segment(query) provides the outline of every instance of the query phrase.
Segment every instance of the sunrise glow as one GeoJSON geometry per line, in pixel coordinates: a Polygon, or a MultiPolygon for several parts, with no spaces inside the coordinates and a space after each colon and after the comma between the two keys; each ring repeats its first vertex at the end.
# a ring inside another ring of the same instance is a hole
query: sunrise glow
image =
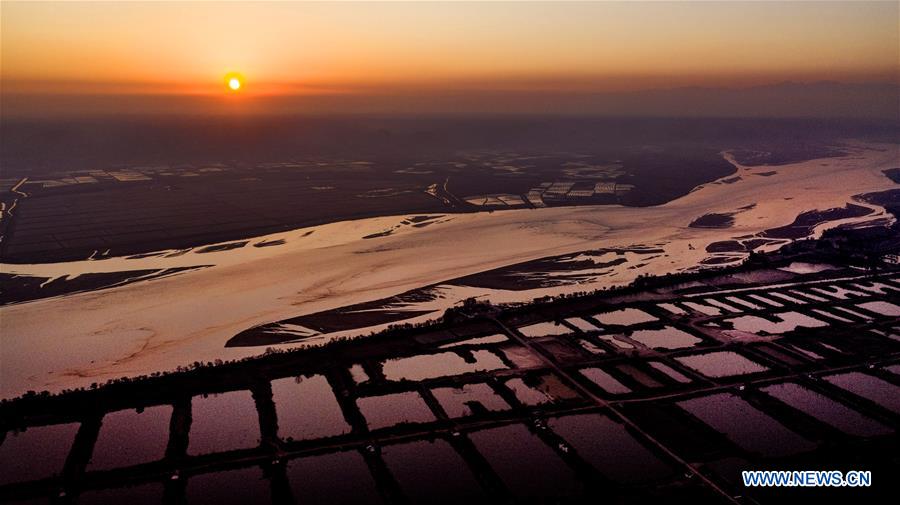
{"type": "Polygon", "coordinates": [[[667,2],[662,5],[642,2],[517,3],[515,7],[491,2],[313,3],[148,3],[117,7],[87,3],[14,2],[4,6],[3,93],[8,96],[3,105],[18,113],[99,112],[141,111],[266,112],[290,110],[308,112],[481,111],[497,107],[497,94],[512,102],[504,110],[517,111],[552,108],[558,112],[584,109],[567,103],[571,96],[699,87],[734,89],[791,82],[896,82],[898,54],[897,5],[891,2],[787,2],[778,9],[754,2],[667,2]],[[222,75],[235,69],[254,77],[251,88],[242,76],[222,75]],[[227,103],[215,101],[222,93],[245,98],[227,103]],[[171,34],[162,40],[154,35],[162,31],[171,34]]]}

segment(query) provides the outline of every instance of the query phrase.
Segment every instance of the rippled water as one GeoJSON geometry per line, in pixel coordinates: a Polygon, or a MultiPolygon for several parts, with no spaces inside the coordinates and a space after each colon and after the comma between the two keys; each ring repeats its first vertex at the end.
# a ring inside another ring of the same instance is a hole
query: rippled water
{"type": "Polygon", "coordinates": [[[686,366],[695,370],[706,376],[715,378],[761,372],[768,370],[768,368],[732,351],[717,351],[709,353],[674,358],[679,362],[686,366]]]}

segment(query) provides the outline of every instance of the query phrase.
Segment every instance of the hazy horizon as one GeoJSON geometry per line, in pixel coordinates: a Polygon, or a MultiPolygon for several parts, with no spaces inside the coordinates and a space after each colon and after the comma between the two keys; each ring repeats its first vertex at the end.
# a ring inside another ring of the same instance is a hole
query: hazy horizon
{"type": "Polygon", "coordinates": [[[2,23],[2,96],[5,117],[135,113],[242,114],[531,114],[724,117],[895,117],[900,97],[900,8],[896,2],[832,2],[446,2],[186,2],[172,3],[5,2],[2,23]],[[233,73],[241,75],[241,91],[229,92],[222,80],[233,73]]]}

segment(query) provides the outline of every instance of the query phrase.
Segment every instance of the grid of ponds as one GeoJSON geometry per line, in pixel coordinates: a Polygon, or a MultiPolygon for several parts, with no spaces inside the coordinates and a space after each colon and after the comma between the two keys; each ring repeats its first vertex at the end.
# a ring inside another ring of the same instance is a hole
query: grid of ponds
{"type": "Polygon", "coordinates": [[[4,408],[0,458],[0,501],[7,503],[499,503],[578,500],[601,497],[732,503],[766,503],[768,495],[741,487],[738,470],[784,464],[804,470],[817,461],[842,461],[850,455],[895,473],[900,413],[900,322],[893,311],[900,305],[900,275],[848,279],[798,275],[794,283],[685,293],[664,290],[618,298],[610,296],[544,309],[513,311],[380,346],[365,342],[343,347],[324,360],[265,367],[253,373],[221,374],[162,391],[133,386],[140,394],[79,393],[89,401],[66,401],[66,395],[4,408]]]}

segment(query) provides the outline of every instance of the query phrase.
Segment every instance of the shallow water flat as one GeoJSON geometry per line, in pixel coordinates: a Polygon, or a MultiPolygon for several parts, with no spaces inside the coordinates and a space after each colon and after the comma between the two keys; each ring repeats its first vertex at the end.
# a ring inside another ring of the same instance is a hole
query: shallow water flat
{"type": "Polygon", "coordinates": [[[199,454],[255,447],[260,443],[259,419],[254,401],[249,390],[241,390],[212,395],[194,397],[192,401],[192,420],[189,439],[188,453],[199,454]]]}
{"type": "Polygon", "coordinates": [[[202,474],[189,477],[186,487],[186,501],[188,505],[199,504],[225,504],[266,503],[271,501],[271,485],[259,467],[249,467],[239,469],[202,474]]]}
{"type": "Polygon", "coordinates": [[[509,339],[503,334],[494,334],[480,337],[476,337],[460,341],[438,346],[439,349],[443,349],[456,347],[470,345],[481,345],[505,342],[509,339]]]}
{"type": "Polygon", "coordinates": [[[523,368],[540,367],[544,366],[544,361],[528,348],[517,344],[501,347],[501,351],[506,357],[510,361],[518,368],[523,368]]]}
{"type": "Polygon", "coordinates": [[[411,380],[415,381],[432,378],[457,375],[481,371],[487,371],[506,368],[498,356],[486,350],[479,350],[472,353],[476,363],[469,363],[461,356],[453,352],[445,352],[428,355],[421,355],[389,360],[383,364],[383,372],[387,380],[411,380]]]}
{"type": "Polygon", "coordinates": [[[614,325],[622,325],[626,326],[635,325],[648,322],[657,321],[656,317],[642,310],[633,308],[625,308],[623,309],[595,314],[593,317],[603,324],[614,325]]]}
{"type": "Polygon", "coordinates": [[[448,416],[452,418],[469,416],[485,412],[507,410],[510,406],[487,384],[481,383],[467,384],[458,387],[448,387],[436,388],[431,391],[448,416]]]}
{"type": "Polygon", "coordinates": [[[860,436],[869,436],[885,434],[892,432],[889,428],[830,398],[794,383],[783,383],[762,388],[763,392],[775,398],[848,434],[860,436]]]}
{"type": "Polygon", "coordinates": [[[672,314],[679,315],[684,315],[688,312],[676,305],[672,303],[661,303],[656,305],[672,314]]]}
{"type": "Polygon", "coordinates": [[[578,317],[566,318],[565,321],[583,332],[590,332],[599,331],[602,329],[588,321],[582,318],[578,317]]]}
{"type": "Polygon", "coordinates": [[[856,306],[858,307],[883,316],[900,317],[900,306],[884,301],[872,301],[859,304],[856,306]]]}
{"type": "Polygon", "coordinates": [[[771,457],[780,457],[810,450],[816,446],[749,404],[744,400],[730,393],[720,393],[677,402],[677,405],[717,431],[723,434],[737,445],[748,451],[771,457]]]}
{"type": "Polygon", "coordinates": [[[275,404],[278,422],[278,435],[283,439],[290,438],[298,440],[338,435],[350,432],[350,427],[346,422],[332,390],[326,378],[320,375],[314,375],[310,377],[290,377],[272,381],[273,400],[275,404]]]}
{"type": "Polygon", "coordinates": [[[292,494],[299,503],[314,505],[371,505],[383,503],[380,497],[374,480],[362,456],[356,451],[347,451],[290,460],[287,464],[286,473],[292,494]]]}
{"type": "Polygon", "coordinates": [[[767,334],[774,335],[786,333],[796,330],[799,327],[812,328],[816,328],[828,326],[828,323],[795,311],[789,311],[780,313],[770,314],[765,318],[752,315],[747,315],[725,320],[725,322],[733,325],[734,329],[741,331],[757,334],[767,334]],[[776,321],[772,321],[769,319],[775,319],[776,321]]]}
{"type": "Polygon", "coordinates": [[[690,383],[691,379],[680,372],[674,369],[670,366],[664,363],[655,361],[651,361],[647,363],[653,368],[663,373],[677,382],[682,383],[690,383]]]}
{"type": "Polygon", "coordinates": [[[520,499],[533,500],[539,502],[551,499],[558,500],[563,497],[579,495],[582,491],[582,486],[575,478],[573,471],[546,445],[523,425],[516,424],[474,432],[468,435],[477,448],[513,495],[520,499]]]}
{"type": "Polygon", "coordinates": [[[678,357],[674,359],[684,365],[695,370],[708,377],[716,378],[762,372],[768,370],[768,368],[732,351],[715,351],[709,353],[678,357]]]}
{"type": "Polygon", "coordinates": [[[773,307],[779,308],[784,306],[783,304],[765,296],[760,294],[749,294],[748,297],[773,307]]]}
{"type": "Polygon", "coordinates": [[[586,368],[578,372],[605,391],[611,394],[623,394],[631,392],[631,389],[626,386],[605,371],[599,368],[586,368]]]}
{"type": "Polygon", "coordinates": [[[444,504],[482,503],[488,500],[484,492],[462,458],[449,443],[443,440],[433,440],[386,446],[382,450],[382,456],[391,473],[397,480],[404,495],[412,504],[444,504]]]}
{"type": "Polygon", "coordinates": [[[357,404],[370,429],[374,430],[403,423],[422,423],[435,421],[434,415],[420,395],[415,392],[403,392],[385,395],[357,398],[357,404]]]}
{"type": "Polygon", "coordinates": [[[762,310],[765,308],[763,307],[743,299],[736,296],[728,296],[724,298],[732,303],[754,310],[762,310]]]}
{"type": "Polygon", "coordinates": [[[361,364],[354,364],[349,370],[354,383],[358,384],[362,384],[369,381],[370,379],[364,368],[361,364]]]}
{"type": "MultiPolygon", "coordinates": [[[[149,270],[190,268],[183,273],[149,281],[142,280],[117,288],[1,307],[4,328],[4,365],[0,371],[0,394],[7,399],[32,389],[57,391],[114,378],[167,371],[190,362],[242,358],[264,352],[262,347],[223,347],[227,341],[249,328],[333,308],[348,306],[522,262],[585,251],[601,241],[609,248],[639,243],[659,243],[666,253],[655,259],[609,267],[610,275],[581,283],[520,291],[441,285],[441,297],[420,305],[429,311],[410,320],[414,324],[436,316],[463,299],[482,296],[497,304],[629,283],[639,276],[694,268],[706,257],[705,244],[733,238],[734,229],[703,230],[704,239],[683,225],[701,215],[755,204],[734,218],[742,233],[753,234],[784,225],[787,218],[811,209],[808,199],[790,198],[798,194],[816,194],[816,207],[842,207],[853,195],[883,190],[888,182],[881,170],[897,166],[894,147],[857,143],[852,155],[833,158],[790,163],[770,177],[750,177],[729,185],[708,184],[666,204],[648,207],[560,207],[454,214],[421,229],[402,225],[408,214],[338,222],[247,238],[254,243],[284,240],[278,247],[246,247],[208,252],[161,250],[158,255],[129,259],[124,257],[51,263],[3,264],[4,273],[55,280],[69,275],[116,274],[149,270]],[[369,240],[361,237],[402,226],[389,236],[369,240]],[[88,348],[80,344],[88,337],[93,344],[88,348]],[[836,176],[850,183],[834,185],[836,176]],[[79,321],[62,327],[58,321],[79,321]],[[475,256],[459,251],[484,251],[475,256]]],[[[280,347],[301,347],[382,328],[376,327],[325,334],[318,339],[284,344],[280,347]]],[[[752,174],[756,169],[732,162],[739,169],[752,174]]]]}
{"type": "Polygon", "coordinates": [[[584,349],[591,354],[595,355],[604,354],[606,353],[606,351],[592,342],[588,340],[584,339],[580,339],[576,341],[578,345],[584,349]]]}
{"type": "Polygon", "coordinates": [[[120,505],[124,504],[133,505],[156,505],[164,502],[164,487],[162,483],[147,483],[134,486],[112,488],[87,491],[80,494],[75,502],[79,505],[120,505]]]}
{"type": "Polygon", "coordinates": [[[900,387],[877,377],[859,372],[850,372],[822,377],[828,382],[840,388],[871,401],[900,415],[900,387]]]}
{"type": "Polygon", "coordinates": [[[556,336],[569,334],[574,332],[569,327],[551,322],[542,322],[516,328],[516,329],[526,337],[535,338],[546,336],[556,336]]]}
{"type": "Polygon", "coordinates": [[[3,470],[0,474],[0,484],[33,480],[58,474],[62,469],[80,425],[76,423],[61,424],[31,427],[21,432],[7,432],[0,448],[0,466],[3,470]]]}
{"type": "Polygon", "coordinates": [[[680,329],[670,326],[666,326],[660,329],[647,329],[634,331],[629,337],[649,348],[668,349],[678,349],[691,347],[701,342],[702,340],[680,329]]]}
{"type": "Polygon", "coordinates": [[[548,426],[574,448],[578,455],[585,459],[603,475],[618,482],[635,483],[652,481],[667,477],[673,473],[673,469],[662,461],[647,448],[638,442],[626,429],[623,425],[602,414],[580,414],[553,418],[548,421],[548,426]]]}
{"type": "Polygon", "coordinates": [[[513,392],[519,402],[528,406],[535,406],[543,404],[579,398],[578,394],[567,386],[562,383],[559,378],[554,375],[544,375],[539,377],[529,378],[527,381],[521,378],[514,378],[508,380],[503,384],[513,392]]]}
{"type": "Polygon", "coordinates": [[[696,312],[709,316],[716,316],[721,314],[721,309],[712,306],[699,303],[686,301],[681,303],[685,306],[696,312]]]}
{"type": "Polygon", "coordinates": [[[155,461],[163,458],[168,444],[172,407],[168,405],[148,407],[140,413],[134,410],[125,410],[108,413],[103,417],[100,431],[92,453],[91,461],[88,467],[90,470],[114,468],[155,461]]]}

